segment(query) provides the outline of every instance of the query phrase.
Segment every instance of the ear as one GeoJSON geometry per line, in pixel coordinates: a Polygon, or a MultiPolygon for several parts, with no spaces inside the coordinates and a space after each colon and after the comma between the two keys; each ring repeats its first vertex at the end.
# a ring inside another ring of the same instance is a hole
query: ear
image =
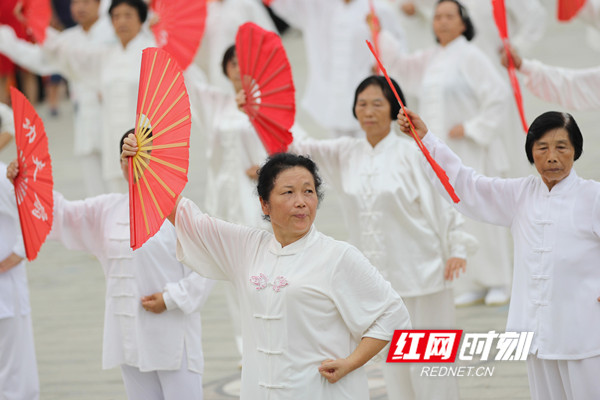
{"type": "Polygon", "coordinates": [[[266,201],[261,197],[259,199],[260,201],[263,214],[264,215],[269,216],[270,214],[270,206],[268,202],[266,201]]]}

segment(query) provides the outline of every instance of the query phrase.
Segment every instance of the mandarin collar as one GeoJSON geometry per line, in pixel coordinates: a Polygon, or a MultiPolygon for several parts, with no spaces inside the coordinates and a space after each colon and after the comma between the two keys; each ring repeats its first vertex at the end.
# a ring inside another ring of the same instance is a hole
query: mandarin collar
{"type": "Polygon", "coordinates": [[[364,139],[365,143],[372,152],[376,153],[380,153],[393,146],[396,141],[397,137],[394,131],[390,127],[390,132],[379,142],[373,147],[366,139],[364,139]]]}
{"type": "Polygon", "coordinates": [[[576,173],[574,168],[571,168],[569,175],[565,178],[557,183],[550,191],[541,177],[540,178],[541,189],[544,194],[551,195],[560,195],[565,193],[570,190],[578,179],[578,175],[576,173]]]}
{"type": "Polygon", "coordinates": [[[309,230],[308,233],[296,241],[284,247],[277,241],[274,235],[272,236],[271,241],[269,247],[269,251],[274,254],[278,256],[293,255],[298,253],[302,251],[306,248],[313,244],[317,240],[318,232],[313,224],[309,230]]]}

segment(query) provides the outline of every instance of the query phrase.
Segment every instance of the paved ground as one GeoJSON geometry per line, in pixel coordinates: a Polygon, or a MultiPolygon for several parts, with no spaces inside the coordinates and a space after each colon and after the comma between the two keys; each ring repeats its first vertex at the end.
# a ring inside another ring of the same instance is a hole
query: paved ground
{"type": "MultiPolygon", "coordinates": [[[[101,351],[104,292],[105,287],[103,273],[97,261],[87,254],[67,251],[59,244],[50,242],[45,244],[37,260],[28,266],[35,336],[42,396],[43,400],[91,400],[126,399],[119,370],[102,371],[101,366],[101,351]]],[[[235,349],[224,296],[218,284],[203,310],[203,335],[206,363],[204,379],[206,400],[234,399],[239,386],[239,357],[235,349]]],[[[49,111],[40,105],[39,112],[46,122],[53,162],[56,189],[64,193],[68,199],[83,198],[82,180],[77,161],[72,158],[72,127],[68,103],[62,103],[59,118],[47,118],[49,111]]],[[[460,379],[461,399],[529,399],[525,365],[522,361],[482,364],[494,368],[493,377],[465,377],[460,379]]],[[[579,67],[600,65],[600,54],[586,50],[583,40],[583,27],[576,23],[562,26],[552,23],[545,42],[534,50],[534,56],[551,64],[579,67]]],[[[598,113],[574,113],[586,138],[584,155],[576,165],[579,174],[584,177],[600,180],[597,161],[600,157],[600,137],[597,126],[598,113]]],[[[458,326],[468,332],[503,331],[508,307],[477,306],[458,310],[458,326]]],[[[327,193],[327,199],[319,211],[318,226],[323,232],[341,238],[347,236],[336,206],[335,194],[327,193]]],[[[301,57],[302,43],[298,35],[291,34],[284,39],[293,64],[298,88],[302,87],[306,67],[301,57]]],[[[186,189],[188,196],[200,201],[202,192],[202,164],[201,149],[192,154],[190,183],[186,189]]],[[[373,399],[386,399],[380,372],[376,366],[368,366],[373,399]]],[[[543,111],[556,108],[533,98],[525,91],[525,105],[529,121],[543,111]]],[[[13,158],[15,147],[11,146],[0,153],[0,159],[6,162],[13,158]]],[[[311,132],[319,132],[304,115],[298,117],[311,132]]]]}

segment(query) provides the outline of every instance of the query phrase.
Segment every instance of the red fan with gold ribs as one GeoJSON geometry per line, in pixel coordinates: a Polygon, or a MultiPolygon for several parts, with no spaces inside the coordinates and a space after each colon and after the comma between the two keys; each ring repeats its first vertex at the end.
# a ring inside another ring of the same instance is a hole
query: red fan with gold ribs
{"type": "Polygon", "coordinates": [[[44,43],[46,36],[46,30],[49,25],[52,13],[50,0],[22,0],[17,7],[20,7],[20,13],[23,18],[23,23],[25,24],[27,31],[37,43],[44,43]]]}
{"type": "Polygon", "coordinates": [[[189,143],[191,123],[190,105],[181,70],[174,60],[166,51],[155,48],[148,48],[143,51],[140,77],[135,131],[138,147],[138,153],[129,159],[130,240],[131,247],[135,250],[140,247],[159,230],[165,219],[173,209],[177,198],[187,182],[187,175],[189,160],[189,143]]]}
{"type": "Polygon", "coordinates": [[[460,201],[453,188],[446,173],[437,163],[430,154],[427,148],[423,144],[420,138],[417,134],[412,122],[406,113],[404,105],[389,77],[386,70],[376,53],[372,45],[369,41],[366,41],[367,45],[374,56],[380,69],[385,77],[396,98],[407,118],[410,125],[412,137],[420,149],[449,195],[456,204],[460,201]]]}
{"type": "Polygon", "coordinates": [[[246,95],[246,102],[244,109],[269,154],[285,152],[293,139],[290,129],[295,119],[295,91],[292,75],[291,68],[280,38],[276,33],[265,30],[253,23],[244,23],[239,29],[236,38],[236,51],[241,77],[243,89],[246,95]]]}
{"type": "Polygon", "coordinates": [[[15,192],[20,222],[27,258],[30,261],[34,260],[52,227],[53,219],[53,184],[51,160],[48,150],[48,142],[43,123],[33,107],[21,92],[11,86],[11,98],[13,110],[19,174],[14,180],[15,192]]]}
{"type": "Polygon", "coordinates": [[[508,37],[508,32],[506,18],[506,12],[504,0],[492,0],[494,19],[499,32],[500,37],[503,43],[505,52],[508,62],[508,66],[507,70],[520,117],[524,131],[527,133],[528,129],[528,124],[527,124],[524,112],[522,96],[519,83],[516,75],[514,62],[510,53],[510,47],[508,37]]]}
{"type": "Polygon", "coordinates": [[[569,21],[577,15],[586,2],[586,0],[558,0],[557,5],[557,16],[559,21],[565,22],[569,21]]]}
{"type": "Polygon", "coordinates": [[[162,48],[168,52],[178,63],[180,67],[184,70],[191,64],[200,45],[204,33],[207,10],[206,9],[206,0],[152,0],[151,7],[157,15],[159,19],[151,28],[155,36],[158,47],[162,48]]]}

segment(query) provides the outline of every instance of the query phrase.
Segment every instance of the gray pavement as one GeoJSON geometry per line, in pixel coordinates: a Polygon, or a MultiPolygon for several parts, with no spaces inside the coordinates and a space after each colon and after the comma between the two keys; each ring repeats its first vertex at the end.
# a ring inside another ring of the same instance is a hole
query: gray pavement
{"type": "MultiPolygon", "coordinates": [[[[48,242],[43,247],[37,259],[28,266],[29,281],[42,400],[102,400],[126,398],[118,368],[104,372],[101,368],[101,351],[105,282],[101,267],[93,257],[84,253],[65,250],[60,244],[48,242]]],[[[239,358],[235,347],[224,294],[217,284],[203,310],[203,339],[206,364],[204,376],[206,400],[236,398],[235,394],[239,389],[239,358]]],[[[56,189],[70,199],[84,198],[84,190],[77,160],[72,157],[72,127],[69,102],[62,102],[59,118],[49,118],[49,112],[42,104],[37,110],[45,121],[53,162],[56,189]]],[[[525,362],[491,362],[483,366],[495,367],[493,377],[464,377],[459,379],[462,399],[529,399],[525,362]]],[[[551,64],[576,67],[600,65],[600,54],[588,49],[583,41],[584,27],[577,22],[562,26],[552,22],[545,40],[533,52],[533,56],[551,64]]],[[[585,136],[584,154],[575,166],[582,177],[600,180],[600,171],[597,167],[597,161],[600,157],[600,135],[598,131],[599,113],[573,113],[585,136]]],[[[468,332],[503,331],[508,307],[474,306],[457,310],[458,327],[468,332]]],[[[317,221],[320,231],[341,239],[346,238],[346,227],[342,225],[334,193],[328,192],[317,221]]],[[[199,138],[192,138],[191,174],[186,194],[201,204],[203,181],[202,167],[204,162],[199,138]]],[[[305,63],[302,57],[302,38],[292,31],[285,39],[298,87],[302,88],[306,73],[305,63]]],[[[369,365],[369,374],[373,399],[386,399],[381,372],[376,365],[369,365]]],[[[529,121],[543,111],[559,108],[534,99],[524,88],[525,107],[529,121]]],[[[309,132],[322,137],[322,131],[301,112],[298,117],[309,132]]],[[[7,162],[14,158],[15,150],[12,145],[0,153],[0,160],[7,162]]],[[[547,4],[554,6],[554,2],[547,0],[547,4]]]]}

